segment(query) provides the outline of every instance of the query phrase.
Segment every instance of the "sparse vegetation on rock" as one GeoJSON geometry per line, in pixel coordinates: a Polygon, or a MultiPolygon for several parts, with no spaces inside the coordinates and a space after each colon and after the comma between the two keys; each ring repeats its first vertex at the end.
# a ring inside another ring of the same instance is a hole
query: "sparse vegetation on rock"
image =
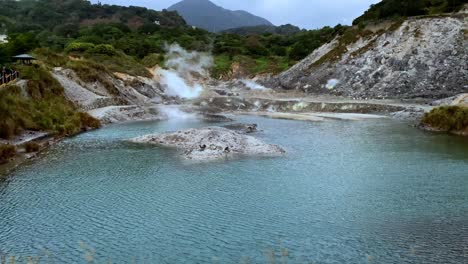
{"type": "Polygon", "coordinates": [[[13,158],[16,154],[16,147],[12,145],[8,145],[0,144],[0,164],[7,162],[9,159],[13,158]]]}
{"type": "Polygon", "coordinates": [[[39,151],[41,146],[38,143],[34,142],[28,142],[23,145],[23,146],[26,152],[26,153],[30,153],[37,152],[39,151]]]}
{"type": "Polygon", "coordinates": [[[468,135],[468,107],[458,106],[443,106],[434,109],[423,117],[422,122],[421,121],[422,126],[433,130],[450,132],[460,134],[468,135]]]}
{"type": "Polygon", "coordinates": [[[45,68],[39,67],[25,67],[21,69],[23,76],[27,81],[26,87],[12,86],[3,87],[0,91],[0,138],[10,139],[19,134],[24,130],[47,131],[61,135],[72,135],[77,133],[88,127],[96,128],[99,121],[95,120],[87,116],[83,117],[71,103],[65,99],[63,88],[50,74],[45,68]]]}

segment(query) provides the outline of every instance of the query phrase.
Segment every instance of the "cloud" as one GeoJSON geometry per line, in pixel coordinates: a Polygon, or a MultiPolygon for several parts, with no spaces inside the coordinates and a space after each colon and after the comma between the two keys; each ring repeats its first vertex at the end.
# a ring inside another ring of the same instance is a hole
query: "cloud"
{"type": "MultiPolygon", "coordinates": [[[[211,0],[216,4],[228,9],[239,10],[245,10],[259,16],[266,18],[276,25],[280,25],[290,23],[304,28],[311,29],[326,26],[333,26],[337,24],[350,24],[355,18],[359,16],[372,5],[380,1],[378,0],[211,0]]],[[[153,9],[160,10],[178,2],[178,0],[101,0],[102,3],[111,3],[121,5],[130,5],[145,6],[153,9]]],[[[92,0],[92,2],[97,2],[97,0],[92,0]]]]}
{"type": "Polygon", "coordinates": [[[357,17],[367,10],[371,4],[378,2],[377,0],[296,0],[257,0],[255,8],[256,13],[261,16],[267,16],[276,24],[282,24],[291,23],[306,28],[316,28],[324,26],[333,26],[339,23],[345,24],[343,23],[349,24],[357,17]]]}

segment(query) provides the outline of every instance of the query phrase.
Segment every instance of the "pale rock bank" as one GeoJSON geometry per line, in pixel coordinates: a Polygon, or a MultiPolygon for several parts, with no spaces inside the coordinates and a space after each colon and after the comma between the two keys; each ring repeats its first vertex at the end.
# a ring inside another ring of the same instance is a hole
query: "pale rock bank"
{"type": "Polygon", "coordinates": [[[281,147],[265,143],[255,138],[226,128],[216,127],[207,127],[209,128],[192,129],[170,133],[152,135],[148,135],[132,139],[129,141],[136,143],[149,144],[175,148],[181,150],[181,156],[185,159],[199,161],[210,161],[238,156],[276,156],[286,153],[281,147]]]}
{"type": "Polygon", "coordinates": [[[338,95],[355,98],[393,98],[397,99],[410,98],[417,98],[438,99],[468,92],[468,39],[467,14],[459,13],[454,15],[420,18],[411,18],[400,24],[396,23],[383,30],[375,32],[341,48],[337,39],[323,46],[315,51],[309,56],[288,70],[263,82],[266,86],[282,88],[288,90],[301,90],[309,93],[338,95]]]}
{"type": "Polygon", "coordinates": [[[165,94],[159,83],[155,80],[139,76],[135,77],[120,73],[114,73],[113,76],[102,73],[107,85],[100,82],[86,82],[80,79],[78,75],[71,69],[58,68],[54,68],[52,72],[53,77],[63,86],[66,98],[74,104],[79,110],[87,112],[105,124],[128,121],[141,120],[159,120],[163,118],[155,107],[156,104],[171,100],[165,94]]]}

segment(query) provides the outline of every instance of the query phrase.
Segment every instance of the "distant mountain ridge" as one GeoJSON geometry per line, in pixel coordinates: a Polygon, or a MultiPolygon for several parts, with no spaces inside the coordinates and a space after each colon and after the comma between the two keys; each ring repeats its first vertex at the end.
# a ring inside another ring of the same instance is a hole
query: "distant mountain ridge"
{"type": "Polygon", "coordinates": [[[223,33],[235,34],[242,35],[260,35],[270,33],[268,34],[287,35],[292,35],[302,31],[299,27],[289,24],[285,24],[287,25],[276,26],[264,25],[235,28],[224,30],[223,33]]]}
{"type": "Polygon", "coordinates": [[[263,25],[274,26],[271,22],[263,18],[254,15],[242,10],[238,10],[234,11],[226,9],[215,4],[208,0],[184,0],[169,7],[168,10],[172,11],[176,11],[185,19],[188,24],[213,32],[218,32],[234,28],[263,25]]]}

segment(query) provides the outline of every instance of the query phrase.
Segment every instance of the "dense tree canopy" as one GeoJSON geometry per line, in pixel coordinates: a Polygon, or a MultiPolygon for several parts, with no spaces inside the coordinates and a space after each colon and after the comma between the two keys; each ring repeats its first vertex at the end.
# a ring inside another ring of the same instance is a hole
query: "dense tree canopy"
{"type": "Polygon", "coordinates": [[[224,33],[244,35],[251,35],[266,34],[271,33],[269,34],[288,35],[292,35],[297,33],[301,31],[302,30],[298,27],[294,26],[290,24],[285,24],[287,25],[275,26],[265,25],[245,27],[235,28],[222,31],[224,33]]]}
{"type": "MultiPolygon", "coordinates": [[[[46,47],[58,52],[66,50],[69,45],[76,45],[80,43],[99,45],[106,44],[129,55],[140,59],[149,54],[163,52],[163,46],[165,42],[180,42],[184,47],[194,49],[207,48],[210,41],[207,32],[189,27],[177,13],[164,10],[160,12],[139,7],[123,7],[111,5],[98,5],[82,0],[2,0],[0,12],[0,33],[8,34],[8,43],[0,46],[0,63],[6,63],[11,60],[11,56],[21,53],[30,51],[38,47],[46,47]]],[[[78,51],[69,48],[68,51],[78,51]]]]}
{"type": "Polygon", "coordinates": [[[371,8],[365,12],[362,16],[356,19],[353,23],[355,25],[369,21],[375,21],[397,17],[409,17],[414,16],[436,14],[458,11],[463,5],[468,2],[467,0],[384,0],[376,4],[371,6],[371,8]]]}

